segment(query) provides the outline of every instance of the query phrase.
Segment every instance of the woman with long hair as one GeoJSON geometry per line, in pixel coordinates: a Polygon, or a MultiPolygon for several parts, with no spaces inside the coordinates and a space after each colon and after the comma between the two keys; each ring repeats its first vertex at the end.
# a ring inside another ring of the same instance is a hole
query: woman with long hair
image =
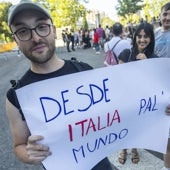
{"type": "MultiPolygon", "coordinates": [[[[151,24],[144,22],[146,23],[141,23],[136,29],[133,36],[132,48],[129,50],[130,49],[126,49],[122,52],[121,53],[118,58],[119,58],[119,64],[129,62],[145,59],[154,58],[159,57],[154,54],[154,50],[155,42],[153,26],[151,24]]],[[[131,151],[131,159],[132,163],[138,163],[140,160],[138,152],[136,148],[132,148],[131,151]]],[[[123,164],[126,162],[127,150],[125,149],[123,149],[120,154],[118,159],[119,161],[119,163],[123,164]]]]}
{"type": "Polygon", "coordinates": [[[118,58],[119,58],[119,64],[127,62],[140,60],[143,59],[159,57],[154,54],[155,40],[153,27],[151,24],[144,22],[146,23],[142,23],[137,27],[135,32],[134,33],[132,42],[132,46],[131,50],[127,49],[126,49],[123,51],[121,53],[118,58]]]}

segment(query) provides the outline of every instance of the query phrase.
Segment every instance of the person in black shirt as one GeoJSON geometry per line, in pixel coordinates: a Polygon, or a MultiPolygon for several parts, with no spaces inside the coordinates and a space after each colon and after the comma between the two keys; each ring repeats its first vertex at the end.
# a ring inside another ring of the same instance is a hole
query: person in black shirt
{"type": "MultiPolygon", "coordinates": [[[[6,108],[7,114],[9,121],[10,127],[13,140],[14,152],[20,161],[31,164],[39,164],[48,157],[51,153],[50,148],[46,145],[40,144],[39,141],[43,140],[44,137],[38,134],[36,135],[32,135],[29,129],[23,113],[18,101],[15,90],[27,85],[31,84],[35,82],[43,80],[77,72],[82,71],[93,69],[90,65],[82,62],[67,60],[65,60],[58,58],[55,52],[55,48],[56,30],[49,12],[38,3],[34,3],[28,0],[23,0],[18,4],[10,7],[8,14],[8,24],[14,38],[21,51],[30,62],[30,68],[14,86],[7,91],[6,108]]],[[[106,158],[99,162],[106,167],[102,170],[110,170],[108,164],[108,159],[106,158]]],[[[93,170],[100,170],[100,164],[95,166],[93,170]]]]}

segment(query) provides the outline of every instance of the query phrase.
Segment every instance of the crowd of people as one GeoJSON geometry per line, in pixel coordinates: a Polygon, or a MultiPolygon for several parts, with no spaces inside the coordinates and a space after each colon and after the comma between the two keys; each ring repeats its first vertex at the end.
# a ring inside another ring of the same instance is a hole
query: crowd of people
{"type": "MultiPolygon", "coordinates": [[[[125,39],[128,41],[126,38],[123,38],[123,29],[121,24],[117,23],[113,25],[113,30],[114,36],[108,43],[111,49],[118,41],[120,41],[117,46],[113,49],[114,52],[118,58],[119,62],[119,64],[150,58],[154,58],[161,57],[170,58],[170,2],[169,2],[162,6],[160,16],[160,27],[154,29],[154,25],[145,21],[143,21],[133,29],[133,31],[128,30],[124,31],[128,34],[124,37],[128,37],[132,40],[128,42],[131,46],[129,49],[129,46],[124,47],[122,44],[120,47],[120,49],[118,49],[118,45],[125,39]],[[114,32],[116,27],[118,31],[119,29],[119,34],[114,32]]],[[[167,151],[165,155],[164,156],[164,166],[161,170],[170,170],[170,138],[169,139],[167,143],[167,151]]],[[[131,152],[132,154],[132,163],[138,163],[140,160],[139,155],[136,148],[132,148],[131,152]]],[[[120,153],[120,155],[118,159],[121,164],[124,164],[126,161],[126,157],[127,153],[126,149],[123,149],[120,153]]],[[[107,51],[109,46],[105,45],[105,46],[105,51],[107,51]]],[[[169,136],[170,137],[170,133],[169,136]]]]}
{"type": "MultiPolygon", "coordinates": [[[[40,163],[52,154],[49,147],[38,142],[45,138],[39,134],[35,135],[32,135],[23,114],[22,109],[19,104],[15,92],[15,90],[27,85],[43,80],[80,71],[76,69],[71,61],[58,58],[55,49],[56,30],[51,17],[47,10],[46,10],[41,6],[29,1],[23,3],[21,2],[14,7],[9,8],[8,21],[9,27],[19,48],[30,62],[30,68],[23,76],[16,85],[8,90],[6,102],[6,109],[14,145],[14,151],[16,155],[22,162],[32,164],[40,163]]],[[[104,30],[100,24],[99,27],[92,30],[82,30],[75,32],[67,29],[63,31],[63,40],[66,45],[68,52],[75,51],[75,47],[81,47],[85,49],[93,47],[96,51],[96,54],[99,54],[100,49],[107,51],[109,46],[110,49],[116,44],[115,48],[113,49],[119,61],[119,64],[155,57],[170,57],[170,3],[167,3],[162,7],[160,16],[161,26],[155,30],[151,24],[146,22],[140,23],[132,32],[124,28],[121,23],[115,23],[111,30],[107,25],[104,30]],[[70,47],[70,42],[71,44],[71,50],[70,47]]],[[[170,138],[168,139],[167,152],[164,157],[164,166],[162,170],[170,170],[170,138]]],[[[108,164],[108,159],[104,158],[101,162],[94,167],[93,170],[100,170],[99,165],[103,165],[101,170],[112,170],[111,165],[108,164]]],[[[132,148],[132,163],[138,163],[140,160],[138,153],[137,148],[132,148]]],[[[126,148],[120,152],[119,162],[123,165],[126,161],[126,148]]],[[[77,62],[81,71],[93,69],[90,65],[81,62],[77,62]]],[[[170,116],[170,105],[168,105],[166,111],[170,116]]]]}
{"type": "MultiPolygon", "coordinates": [[[[121,25],[122,24],[118,25],[120,23],[119,22],[113,26],[109,27],[107,24],[105,27],[100,26],[102,25],[100,23],[99,26],[95,28],[85,29],[82,28],[78,29],[75,31],[72,29],[69,30],[68,28],[62,30],[62,39],[66,47],[68,52],[75,51],[75,49],[80,48],[86,49],[91,48],[92,48],[96,50],[96,54],[100,54],[100,50],[104,50],[104,47],[108,41],[112,40],[113,41],[112,37],[117,37],[117,30],[122,30],[122,32],[118,34],[121,39],[128,40],[131,46],[132,46],[132,44],[133,36],[139,24],[146,23],[148,23],[146,18],[146,20],[141,19],[139,23],[138,24],[134,24],[130,22],[125,26],[121,25]],[[114,28],[120,26],[123,28],[114,28]]],[[[157,27],[158,29],[158,22],[160,27],[161,25],[161,24],[160,20],[153,19],[155,18],[154,16],[150,23],[156,31],[157,27]]],[[[122,41],[115,51],[119,51],[115,53],[120,53],[121,51],[118,47],[126,44],[127,43],[123,44],[122,41]]],[[[129,45],[126,47],[129,48],[129,45]]],[[[123,51],[123,46],[122,49],[123,51]]]]}
{"type": "Polygon", "coordinates": [[[70,52],[71,52],[70,48],[70,44],[71,42],[71,46],[74,47],[73,49],[72,47],[72,51],[75,51],[75,48],[81,48],[86,49],[93,47],[92,48],[96,49],[96,54],[100,54],[99,51],[100,49],[104,49],[104,44],[105,42],[110,40],[113,36],[113,34],[110,30],[110,29],[107,24],[105,29],[101,27],[101,25],[100,23],[98,28],[88,29],[83,29],[81,28],[75,31],[71,30],[73,29],[68,30],[68,28],[62,30],[62,38],[64,43],[67,48],[67,51],[70,52]]]}

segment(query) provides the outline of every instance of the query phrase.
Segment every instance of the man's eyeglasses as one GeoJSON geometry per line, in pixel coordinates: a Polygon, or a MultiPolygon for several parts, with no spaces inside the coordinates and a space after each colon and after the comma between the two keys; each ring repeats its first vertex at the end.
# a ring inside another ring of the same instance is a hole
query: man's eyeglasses
{"type": "Polygon", "coordinates": [[[51,31],[51,28],[49,28],[53,25],[47,24],[41,24],[39,25],[34,28],[28,29],[30,28],[23,28],[19,29],[12,34],[12,35],[16,35],[19,40],[22,41],[27,41],[31,39],[32,37],[32,30],[36,30],[34,31],[36,32],[38,36],[43,37],[45,37],[49,35],[51,31]]]}

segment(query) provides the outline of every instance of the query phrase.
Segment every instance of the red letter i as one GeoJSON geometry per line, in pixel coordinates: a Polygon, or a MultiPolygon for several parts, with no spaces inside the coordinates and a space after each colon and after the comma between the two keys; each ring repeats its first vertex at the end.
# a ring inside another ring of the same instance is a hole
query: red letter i
{"type": "Polygon", "coordinates": [[[73,135],[72,131],[72,127],[69,123],[68,127],[69,129],[69,133],[70,141],[73,141],[73,135]]]}

